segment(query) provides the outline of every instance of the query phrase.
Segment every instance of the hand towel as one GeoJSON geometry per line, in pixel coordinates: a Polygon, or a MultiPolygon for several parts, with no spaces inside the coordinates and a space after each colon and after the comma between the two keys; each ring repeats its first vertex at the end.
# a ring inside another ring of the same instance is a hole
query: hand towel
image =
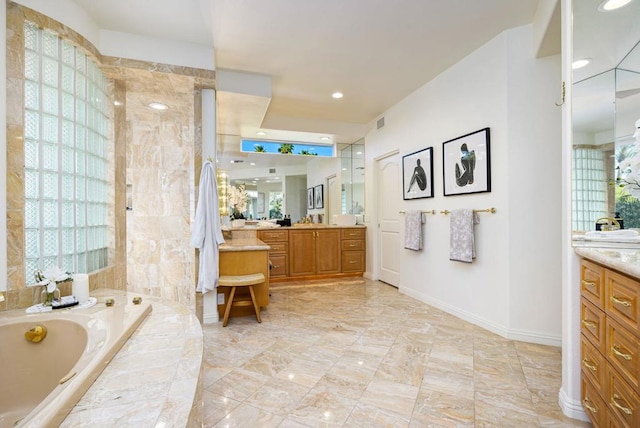
{"type": "Polygon", "coordinates": [[[476,256],[474,237],[474,225],[479,223],[479,216],[471,209],[460,209],[451,211],[450,224],[450,260],[471,263],[476,256]]]}
{"type": "Polygon", "coordinates": [[[405,239],[404,248],[411,250],[418,251],[422,250],[423,244],[423,231],[422,225],[424,222],[424,217],[422,211],[408,211],[405,216],[405,239]]]}
{"type": "Polygon", "coordinates": [[[204,294],[210,291],[214,291],[217,286],[219,277],[219,254],[218,245],[225,242],[222,234],[219,210],[219,202],[214,167],[210,161],[206,161],[202,167],[199,188],[199,196],[196,211],[194,226],[192,233],[191,242],[194,247],[199,248],[199,263],[198,282],[195,290],[204,294]]]}

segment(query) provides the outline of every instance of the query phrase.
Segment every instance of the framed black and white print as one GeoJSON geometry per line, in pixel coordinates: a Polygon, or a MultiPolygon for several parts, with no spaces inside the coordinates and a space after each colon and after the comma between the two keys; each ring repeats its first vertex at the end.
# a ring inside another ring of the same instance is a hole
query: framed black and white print
{"type": "Polygon", "coordinates": [[[307,191],[307,209],[314,209],[314,188],[308,188],[307,191]]]}
{"type": "Polygon", "coordinates": [[[316,186],[315,186],[314,190],[315,200],[315,208],[317,209],[322,208],[324,207],[323,190],[323,185],[321,184],[316,186]]]}
{"type": "Polygon", "coordinates": [[[430,198],[434,196],[433,171],[433,147],[429,147],[413,153],[403,156],[403,160],[402,164],[403,170],[403,199],[407,200],[425,198],[430,198]]]}
{"type": "Polygon", "coordinates": [[[443,184],[444,196],[448,196],[475,193],[491,192],[490,144],[490,128],[485,128],[448,141],[443,143],[443,184]]]}

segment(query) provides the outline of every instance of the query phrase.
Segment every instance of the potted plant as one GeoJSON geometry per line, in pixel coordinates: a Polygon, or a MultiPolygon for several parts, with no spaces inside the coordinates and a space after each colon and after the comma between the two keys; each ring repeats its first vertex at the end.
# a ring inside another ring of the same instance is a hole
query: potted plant
{"type": "Polygon", "coordinates": [[[247,204],[248,196],[244,185],[242,183],[241,185],[235,186],[230,187],[229,192],[229,205],[231,208],[231,213],[232,227],[243,227],[245,223],[245,218],[243,213],[247,210],[247,204]]]}

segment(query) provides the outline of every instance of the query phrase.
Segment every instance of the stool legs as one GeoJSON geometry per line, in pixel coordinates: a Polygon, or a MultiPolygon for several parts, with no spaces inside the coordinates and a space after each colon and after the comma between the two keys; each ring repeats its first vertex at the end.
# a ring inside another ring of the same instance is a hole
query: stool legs
{"type": "MultiPolygon", "coordinates": [[[[236,287],[232,286],[226,306],[223,319],[223,327],[226,327],[228,323],[231,307],[233,306],[234,296],[235,298],[236,287]]],[[[252,303],[256,314],[257,322],[261,323],[260,309],[258,305],[254,290],[252,285],[248,286],[250,292],[251,298],[252,303]]]]}
{"type": "Polygon", "coordinates": [[[229,316],[233,301],[236,289],[235,285],[234,287],[231,288],[231,289],[228,301],[227,302],[223,319],[223,327],[226,327],[228,323],[229,316]]]}
{"type": "Polygon", "coordinates": [[[260,309],[257,304],[257,302],[253,288],[253,286],[249,285],[251,286],[248,286],[250,292],[253,305],[256,315],[257,320],[260,324],[261,322],[260,309]]]}

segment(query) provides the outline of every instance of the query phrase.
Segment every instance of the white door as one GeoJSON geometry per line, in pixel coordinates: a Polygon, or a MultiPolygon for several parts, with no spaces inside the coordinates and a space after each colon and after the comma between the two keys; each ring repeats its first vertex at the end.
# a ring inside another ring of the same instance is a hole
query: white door
{"type": "Polygon", "coordinates": [[[377,200],[378,222],[378,253],[379,257],[378,264],[379,279],[384,282],[397,287],[400,281],[400,275],[399,271],[401,250],[400,233],[400,218],[399,207],[401,199],[400,164],[400,154],[396,154],[377,160],[377,200]]]}
{"type": "Polygon", "coordinates": [[[327,217],[323,223],[331,224],[333,216],[337,214],[341,214],[341,193],[340,186],[337,179],[335,175],[327,178],[327,196],[328,208],[326,211],[327,217]]]}

